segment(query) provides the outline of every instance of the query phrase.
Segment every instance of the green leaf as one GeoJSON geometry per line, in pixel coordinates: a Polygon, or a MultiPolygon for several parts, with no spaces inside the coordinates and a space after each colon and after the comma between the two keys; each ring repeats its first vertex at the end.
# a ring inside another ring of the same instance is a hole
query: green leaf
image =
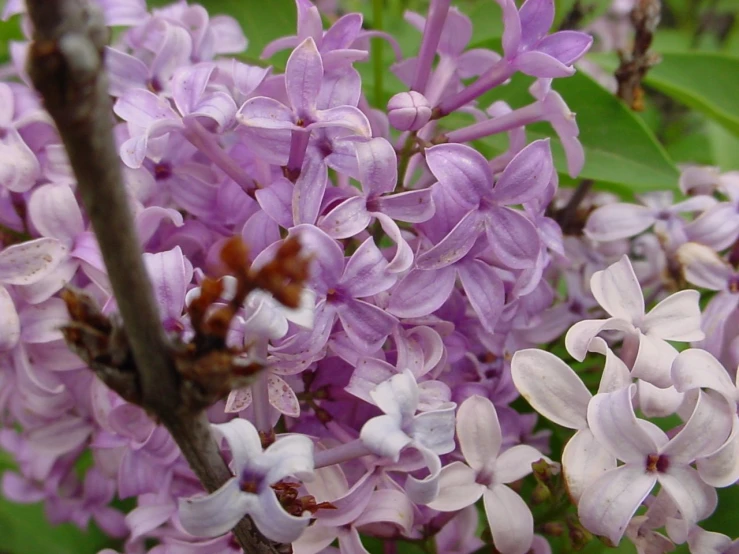
{"type": "Polygon", "coordinates": [[[724,171],[739,170],[739,137],[733,135],[720,125],[712,121],[708,123],[708,138],[713,155],[713,163],[724,171]]]}
{"type": "MultiPolygon", "coordinates": [[[[662,61],[648,71],[644,83],[692,108],[702,112],[722,125],[734,134],[739,136],[739,103],[736,98],[739,88],[739,57],[715,52],[670,52],[662,54],[662,61]]],[[[618,63],[613,56],[595,55],[591,57],[607,70],[614,70],[618,63]]]]}
{"type": "MultiPolygon", "coordinates": [[[[554,80],[554,87],[563,97],[572,111],[576,113],[580,134],[579,138],[585,150],[585,166],[579,177],[592,179],[599,182],[628,187],[633,193],[676,187],[679,172],[646,124],[611,93],[581,71],[573,76],[554,80]]],[[[527,90],[532,79],[517,74],[509,85],[497,89],[483,99],[481,106],[487,106],[491,101],[502,99],[515,108],[528,104],[533,100],[527,90]]],[[[568,171],[561,143],[549,124],[538,124],[526,129],[531,139],[552,136],[552,148],[557,170],[564,175],[568,171]]],[[[498,137],[485,141],[499,151],[505,148],[505,141],[498,137]]]]}

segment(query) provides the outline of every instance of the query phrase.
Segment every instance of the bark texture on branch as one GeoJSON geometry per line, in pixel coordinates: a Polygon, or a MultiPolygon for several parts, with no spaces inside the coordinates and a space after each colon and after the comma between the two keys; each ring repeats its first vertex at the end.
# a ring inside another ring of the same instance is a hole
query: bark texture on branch
{"type": "MultiPolygon", "coordinates": [[[[29,73],[57,127],[69,157],[84,206],[96,235],[122,319],[127,341],[133,355],[135,374],[123,377],[132,378],[141,407],[167,427],[193,470],[206,489],[211,493],[232,476],[212,436],[205,413],[183,409],[181,379],[175,365],[173,348],[162,327],[151,284],[147,275],[123,183],[119,159],[113,135],[113,118],[103,57],[108,31],[97,8],[86,0],[27,0],[27,9],[35,30],[29,57],[29,73]]],[[[280,547],[264,539],[249,519],[243,519],[233,532],[245,552],[259,554],[281,552],[280,547]]]]}

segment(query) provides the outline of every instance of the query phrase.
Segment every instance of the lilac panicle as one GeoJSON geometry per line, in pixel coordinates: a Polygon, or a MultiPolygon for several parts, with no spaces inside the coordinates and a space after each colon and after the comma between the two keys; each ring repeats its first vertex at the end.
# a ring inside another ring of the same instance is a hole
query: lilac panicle
{"type": "MultiPolygon", "coordinates": [[[[703,531],[697,525],[715,509],[715,488],[733,485],[739,475],[737,305],[738,180],[714,168],[686,168],[679,184],[691,197],[677,204],[669,193],[644,194],[637,206],[596,191],[582,199],[584,233],[558,227],[555,215],[569,203],[571,190],[559,189],[548,140],[527,140],[526,126],[546,120],[558,135],[573,177],[585,164],[577,123],[553,79],[570,76],[592,40],[578,31],[552,32],[553,0],[498,0],[503,10],[503,52],[470,47],[475,22],[446,0],[432,1],[428,14],[405,13],[405,21],[420,32],[419,49],[403,60],[396,39],[378,29],[364,30],[362,14],[344,13],[324,30],[325,3],[296,0],[296,34],[271,41],[261,55],[290,50],[285,72],[233,59],[249,45],[236,20],[182,1],[147,12],[141,0],[98,0],[107,24],[121,28],[106,50],[116,136],[127,195],[166,332],[186,342],[195,334],[186,308],[199,296],[205,276],[221,278],[223,303],[233,298],[236,283],[221,264],[220,251],[230,237],[243,237],[254,269],[271,262],[286,238],[296,238],[310,261],[309,276],[296,308],[287,308],[265,291],[254,291],[238,308],[227,335],[228,346],[267,366],[248,387],[235,390],[206,411],[233,476],[213,494],[205,494],[168,431],[110,390],[66,346],[59,328],[69,320],[59,291],[67,284],[83,289],[111,316],[117,306],[60,138],[20,69],[29,43],[15,43],[0,91],[0,445],[18,466],[2,475],[2,493],[14,502],[44,502],[50,521],[84,527],[93,519],[108,535],[124,539],[126,552],[241,552],[230,529],[247,513],[265,536],[304,554],[320,553],[337,540],[340,552],[365,552],[364,539],[435,541],[437,552],[466,553],[493,546],[502,553],[548,552],[546,538],[535,534],[530,508],[537,499],[508,486],[526,477],[541,458],[554,475],[560,466],[547,457],[551,427],[539,429],[535,413],[518,413],[511,404],[521,395],[550,423],[573,431],[560,458],[567,492],[587,530],[616,542],[624,536],[646,551],[687,542],[693,550],[730,548],[732,539],[703,531]],[[370,38],[388,40],[396,60],[391,69],[400,80],[387,106],[371,106],[356,64],[368,61],[370,38]],[[507,82],[517,71],[535,77],[531,104],[515,109],[502,102],[481,106],[481,94],[507,82]],[[597,387],[573,365],[536,345],[564,345],[572,357],[602,369],[597,387]],[[473,147],[476,140],[506,132],[509,148],[490,160],[473,147]],[[646,418],[678,414],[684,424],[667,432],[657,430],[646,418]],[[75,461],[88,449],[93,466],[78,476],[75,461]],[[449,113],[470,115],[475,123],[457,128],[449,113]],[[114,507],[115,497],[136,503],[127,514],[114,507]],[[706,305],[690,286],[717,292],[706,305]],[[477,533],[479,501],[490,533],[477,533]],[[693,343],[678,355],[672,341],[693,343]]],[[[10,1],[2,16],[24,13],[23,1],[10,1]]]]}

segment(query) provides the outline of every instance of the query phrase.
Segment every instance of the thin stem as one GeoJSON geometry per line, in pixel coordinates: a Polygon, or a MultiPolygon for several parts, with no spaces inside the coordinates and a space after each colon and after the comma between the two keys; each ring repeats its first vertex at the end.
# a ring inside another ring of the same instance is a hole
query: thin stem
{"type": "Polygon", "coordinates": [[[249,192],[253,190],[254,186],[253,182],[237,163],[225,152],[213,135],[209,132],[195,119],[186,118],[184,121],[185,126],[185,130],[183,134],[188,141],[199,149],[203,154],[229,177],[246,191],[249,192]]]}
{"type": "Polygon", "coordinates": [[[431,72],[433,63],[445,21],[447,17],[451,2],[451,0],[432,0],[430,6],[424,29],[422,41],[417,62],[417,71],[411,89],[424,94],[431,72]]]}
{"type": "Polygon", "coordinates": [[[574,220],[580,205],[592,188],[594,181],[590,179],[583,179],[580,182],[566,205],[556,214],[556,219],[563,231],[567,231],[574,220]]]}
{"type": "Polygon", "coordinates": [[[403,190],[405,183],[405,174],[407,170],[410,159],[414,152],[414,147],[417,135],[417,131],[413,131],[408,136],[399,155],[398,162],[398,185],[395,190],[403,190]]]}
{"type": "MultiPolygon", "coordinates": [[[[385,68],[383,60],[384,41],[379,38],[373,38],[371,45],[371,52],[373,68],[374,84],[374,96],[375,106],[383,106],[384,102],[384,83],[383,83],[385,68]]],[[[383,31],[383,24],[384,0],[372,0],[373,14],[373,29],[383,31]]]]}

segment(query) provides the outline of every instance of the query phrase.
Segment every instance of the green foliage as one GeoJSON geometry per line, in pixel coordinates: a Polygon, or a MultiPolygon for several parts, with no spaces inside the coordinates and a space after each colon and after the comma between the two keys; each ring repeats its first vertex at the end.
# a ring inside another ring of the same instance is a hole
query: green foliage
{"type": "MultiPolygon", "coordinates": [[[[698,110],[722,125],[734,134],[739,135],[739,112],[737,104],[737,90],[739,90],[739,57],[715,52],[673,52],[662,54],[662,61],[648,71],[645,81],[647,85],[691,108],[698,110]]],[[[617,65],[617,59],[612,55],[591,55],[605,70],[612,71],[617,65]]]]}

